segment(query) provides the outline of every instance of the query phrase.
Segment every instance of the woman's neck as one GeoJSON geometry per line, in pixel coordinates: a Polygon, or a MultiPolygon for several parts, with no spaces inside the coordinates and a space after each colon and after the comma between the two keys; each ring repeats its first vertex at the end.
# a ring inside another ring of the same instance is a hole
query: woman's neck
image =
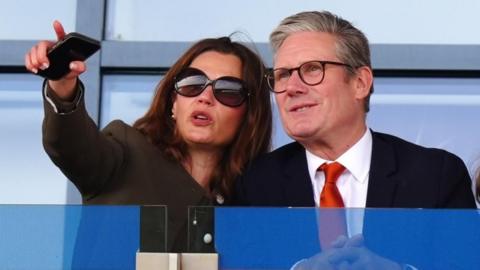
{"type": "Polygon", "coordinates": [[[183,165],[190,174],[197,182],[201,186],[207,190],[209,189],[209,185],[211,180],[212,174],[214,170],[217,166],[221,156],[221,152],[217,151],[198,149],[189,149],[189,158],[185,161],[184,161],[183,165]]]}

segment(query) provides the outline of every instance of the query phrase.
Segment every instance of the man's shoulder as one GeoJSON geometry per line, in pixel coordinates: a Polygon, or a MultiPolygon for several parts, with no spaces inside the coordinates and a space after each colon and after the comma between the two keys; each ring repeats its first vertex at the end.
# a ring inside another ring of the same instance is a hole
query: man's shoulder
{"type": "Polygon", "coordinates": [[[394,152],[398,155],[397,158],[405,157],[413,160],[417,159],[429,161],[429,157],[433,159],[437,158],[446,159],[444,158],[452,159],[458,161],[462,161],[459,157],[454,154],[443,149],[432,147],[428,147],[420,145],[390,134],[375,132],[372,131],[373,145],[374,151],[379,147],[387,145],[392,148],[394,152]]]}
{"type": "Polygon", "coordinates": [[[304,153],[305,149],[301,144],[295,141],[288,144],[282,146],[269,153],[269,155],[279,158],[283,158],[291,156],[293,154],[300,153],[304,153]]]}
{"type": "Polygon", "coordinates": [[[257,158],[250,163],[243,174],[247,178],[256,178],[266,176],[272,176],[274,175],[279,176],[284,169],[289,165],[292,158],[297,158],[305,151],[302,145],[296,142],[293,142],[286,145],[280,147],[271,152],[262,155],[257,158]]]}
{"type": "Polygon", "coordinates": [[[437,151],[446,151],[436,148],[431,148],[427,147],[411,142],[399,137],[390,134],[378,132],[372,132],[373,142],[374,145],[380,142],[385,143],[397,149],[408,151],[418,151],[422,152],[437,151]]]}
{"type": "Polygon", "coordinates": [[[442,149],[425,147],[407,141],[392,135],[373,132],[373,138],[372,161],[370,175],[370,181],[374,181],[376,187],[369,190],[369,196],[375,192],[377,197],[381,197],[385,192],[383,180],[388,179],[396,180],[389,183],[401,183],[397,186],[395,207],[450,208],[470,208],[475,206],[471,190],[471,181],[465,163],[457,155],[442,149]],[[382,185],[382,190],[374,190],[382,185]]]}
{"type": "MultiPolygon", "coordinates": [[[[303,192],[302,186],[310,187],[307,170],[302,170],[306,166],[305,149],[298,142],[293,142],[261,156],[252,162],[236,182],[236,194],[234,200],[236,204],[245,205],[268,206],[283,206],[292,205],[292,202],[288,201],[286,194],[296,190],[295,192],[303,192]]],[[[301,206],[306,206],[306,203],[300,202],[301,206]]],[[[306,188],[306,194],[311,191],[306,188]]],[[[295,205],[299,204],[294,202],[295,205]]]]}
{"type": "Polygon", "coordinates": [[[262,155],[257,159],[252,164],[281,164],[292,158],[293,156],[304,153],[305,150],[302,145],[297,142],[293,142],[282,146],[268,153],[262,155]]]}

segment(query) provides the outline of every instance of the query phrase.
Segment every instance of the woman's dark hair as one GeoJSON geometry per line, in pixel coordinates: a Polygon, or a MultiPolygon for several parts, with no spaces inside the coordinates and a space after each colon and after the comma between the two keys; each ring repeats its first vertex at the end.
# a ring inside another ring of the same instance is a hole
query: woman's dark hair
{"type": "Polygon", "coordinates": [[[270,151],[272,126],[272,116],[269,90],[264,78],[265,67],[259,56],[240,43],[231,41],[230,37],[223,37],[212,39],[204,39],[196,43],[181,56],[165,75],[156,88],[155,96],[146,114],[134,123],[134,127],[147,136],[150,141],[169,157],[181,163],[188,159],[187,146],[176,130],[175,121],[171,118],[174,93],[175,76],[191,64],[194,59],[204,52],[213,51],[237,56],[242,61],[242,78],[250,94],[246,101],[246,111],[243,121],[232,143],[227,146],[219,163],[212,175],[210,189],[214,193],[219,193],[229,198],[233,187],[233,182],[248,163],[261,154],[270,151]]]}

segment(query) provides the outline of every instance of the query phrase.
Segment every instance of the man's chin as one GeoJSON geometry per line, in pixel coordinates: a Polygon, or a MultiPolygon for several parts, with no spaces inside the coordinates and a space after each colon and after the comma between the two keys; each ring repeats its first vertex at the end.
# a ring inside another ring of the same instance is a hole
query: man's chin
{"type": "Polygon", "coordinates": [[[293,132],[287,132],[288,136],[294,140],[299,142],[306,141],[312,138],[314,134],[314,132],[305,130],[296,130],[293,132]]]}

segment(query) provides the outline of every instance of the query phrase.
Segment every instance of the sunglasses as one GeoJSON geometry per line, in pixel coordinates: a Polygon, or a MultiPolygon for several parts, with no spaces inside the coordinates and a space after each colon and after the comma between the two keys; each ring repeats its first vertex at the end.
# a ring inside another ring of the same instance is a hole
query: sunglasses
{"type": "Polygon", "coordinates": [[[215,99],[225,106],[234,107],[240,106],[246,99],[249,95],[248,90],[246,89],[242,80],[238,78],[227,76],[221,77],[211,81],[204,72],[195,68],[186,68],[175,77],[175,90],[179,95],[187,97],[194,97],[199,95],[210,85],[212,85],[213,93],[215,99]]]}

